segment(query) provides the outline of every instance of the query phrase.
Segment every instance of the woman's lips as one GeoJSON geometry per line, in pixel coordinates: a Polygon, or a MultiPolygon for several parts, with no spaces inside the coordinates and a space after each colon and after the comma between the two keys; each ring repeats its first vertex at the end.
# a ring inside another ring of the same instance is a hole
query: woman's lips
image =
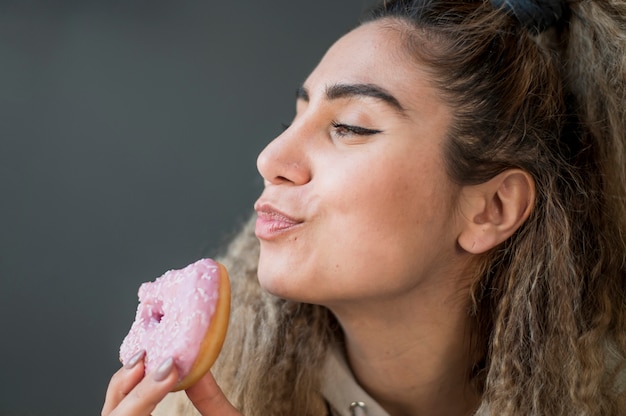
{"type": "Polygon", "coordinates": [[[256,205],[255,208],[257,215],[255,233],[258,238],[264,240],[270,240],[301,224],[303,221],[293,218],[266,204],[256,205]]]}

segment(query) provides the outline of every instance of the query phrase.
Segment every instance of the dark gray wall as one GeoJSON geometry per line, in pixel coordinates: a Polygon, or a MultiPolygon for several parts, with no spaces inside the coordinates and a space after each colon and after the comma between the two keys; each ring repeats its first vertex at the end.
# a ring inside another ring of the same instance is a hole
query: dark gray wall
{"type": "Polygon", "coordinates": [[[118,369],[117,350],[134,317],[138,284],[204,256],[214,256],[236,227],[248,215],[262,185],[255,168],[256,155],[293,115],[294,92],[333,40],[354,26],[369,0],[270,1],[108,0],[52,1],[0,0],[0,415],[98,415],[110,375],[118,369]]]}

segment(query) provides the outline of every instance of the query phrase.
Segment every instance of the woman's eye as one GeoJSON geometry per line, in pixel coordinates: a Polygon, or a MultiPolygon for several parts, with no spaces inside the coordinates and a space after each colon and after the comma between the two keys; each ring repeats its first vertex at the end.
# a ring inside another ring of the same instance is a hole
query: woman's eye
{"type": "Polygon", "coordinates": [[[334,133],[341,137],[356,136],[364,136],[373,135],[381,132],[381,130],[372,129],[364,128],[359,126],[349,125],[341,123],[336,122],[332,122],[332,125],[334,133]]]}

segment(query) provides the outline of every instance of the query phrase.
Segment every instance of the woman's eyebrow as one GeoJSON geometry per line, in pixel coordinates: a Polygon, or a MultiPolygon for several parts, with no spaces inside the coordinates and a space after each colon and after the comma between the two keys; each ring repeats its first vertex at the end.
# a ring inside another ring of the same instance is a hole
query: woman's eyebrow
{"type": "MultiPolygon", "coordinates": [[[[326,88],[326,95],[327,99],[331,100],[343,98],[357,97],[361,96],[368,97],[372,97],[381,100],[392,107],[401,114],[405,116],[405,109],[394,96],[382,88],[374,84],[335,84],[326,88]]],[[[307,89],[303,85],[296,90],[296,98],[308,102],[309,100],[309,94],[307,89]]]]}

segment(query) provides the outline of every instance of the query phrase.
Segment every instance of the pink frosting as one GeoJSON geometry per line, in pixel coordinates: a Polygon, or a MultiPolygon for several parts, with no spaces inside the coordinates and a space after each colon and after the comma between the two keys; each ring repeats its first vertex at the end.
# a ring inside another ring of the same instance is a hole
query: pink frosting
{"type": "Polygon", "coordinates": [[[143,283],[138,290],[139,303],[134,321],[120,348],[120,360],[125,363],[140,350],[146,350],[145,364],[146,374],[155,371],[161,363],[170,357],[174,358],[181,379],[188,374],[198,354],[200,345],[209,326],[216,307],[219,291],[219,271],[217,263],[210,259],[202,259],[180,270],[170,270],[152,282],[143,283]]]}

